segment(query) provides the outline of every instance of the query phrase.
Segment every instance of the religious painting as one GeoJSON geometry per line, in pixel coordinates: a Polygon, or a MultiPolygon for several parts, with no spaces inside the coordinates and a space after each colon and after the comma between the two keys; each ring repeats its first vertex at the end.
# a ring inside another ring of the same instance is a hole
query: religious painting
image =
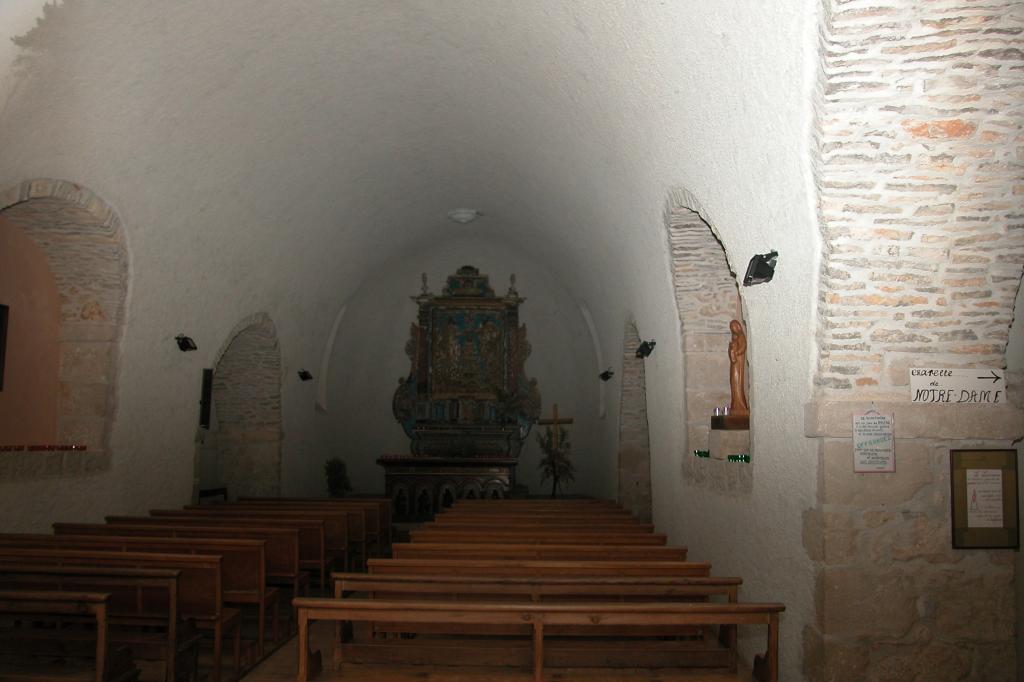
{"type": "Polygon", "coordinates": [[[474,397],[494,400],[502,388],[505,369],[504,335],[501,330],[507,326],[502,312],[485,310],[479,311],[436,308],[432,311],[431,329],[431,393],[436,398],[474,397]]]}
{"type": "Polygon", "coordinates": [[[1019,549],[1018,491],[1017,486],[1017,452],[1011,449],[950,450],[950,469],[952,516],[952,547],[958,549],[1019,549]]]}

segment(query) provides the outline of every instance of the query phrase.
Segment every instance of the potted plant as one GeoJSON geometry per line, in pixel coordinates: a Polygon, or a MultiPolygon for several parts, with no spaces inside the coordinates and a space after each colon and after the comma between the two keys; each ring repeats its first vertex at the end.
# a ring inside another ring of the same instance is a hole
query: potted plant
{"type": "Polygon", "coordinates": [[[333,498],[343,497],[346,493],[351,491],[352,487],[347,472],[347,467],[345,462],[339,458],[335,457],[326,461],[324,468],[328,491],[329,496],[333,498]]]}

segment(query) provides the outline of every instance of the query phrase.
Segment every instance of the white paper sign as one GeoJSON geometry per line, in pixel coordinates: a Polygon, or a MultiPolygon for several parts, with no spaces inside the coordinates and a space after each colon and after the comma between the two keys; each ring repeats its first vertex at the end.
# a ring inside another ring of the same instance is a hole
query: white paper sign
{"type": "Polygon", "coordinates": [[[880,472],[895,472],[894,419],[893,414],[883,415],[874,410],[853,414],[854,471],[859,473],[880,472]]]}
{"type": "Polygon", "coordinates": [[[1003,528],[1003,512],[1002,469],[966,469],[967,516],[967,527],[972,528],[1003,528]]]}
{"type": "Polygon", "coordinates": [[[1003,370],[983,369],[912,368],[910,372],[911,401],[917,403],[958,404],[1001,404],[1006,402],[1005,376],[1003,370]]]}

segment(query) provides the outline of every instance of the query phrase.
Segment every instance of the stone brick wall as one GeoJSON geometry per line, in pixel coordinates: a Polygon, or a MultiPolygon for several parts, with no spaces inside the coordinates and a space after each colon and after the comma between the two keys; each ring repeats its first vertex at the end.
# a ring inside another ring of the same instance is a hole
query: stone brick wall
{"type": "Polygon", "coordinates": [[[281,400],[280,396],[281,364],[276,329],[267,315],[258,315],[244,323],[241,330],[234,334],[216,365],[212,389],[212,396],[217,422],[216,442],[223,482],[232,498],[244,495],[280,495],[281,475],[281,400]]]}
{"type": "Polygon", "coordinates": [[[805,673],[810,680],[1015,680],[1013,583],[1015,570],[1012,551],[951,550],[949,449],[970,447],[1006,448],[1024,432],[1024,416],[1018,406],[934,406],[909,403],[909,367],[1002,367],[1024,256],[1024,188],[1020,167],[1024,97],[1023,11],[1020,2],[939,2],[827,0],[822,8],[814,158],[824,252],[819,303],[819,359],[815,398],[806,410],[805,435],[819,440],[819,505],[805,515],[805,547],[819,568],[816,593],[817,621],[805,634],[805,673]],[[852,467],[851,415],[873,405],[881,412],[895,414],[896,472],[889,474],[854,474],[852,467]]]}
{"type": "Polygon", "coordinates": [[[1024,220],[1021,151],[1024,106],[1022,4],[998,0],[981,5],[963,0],[925,3],[897,0],[881,2],[830,0],[825,6],[821,31],[821,65],[816,134],[819,211],[826,252],[821,284],[820,364],[817,385],[827,393],[865,392],[904,395],[909,367],[925,361],[933,366],[1001,366],[1024,255],[1024,220]]]}
{"type": "Polygon", "coordinates": [[[651,508],[650,451],[644,360],[636,357],[635,352],[641,341],[635,323],[629,319],[625,326],[621,380],[619,443],[618,500],[623,507],[631,511],[641,520],[650,521],[652,515],[651,508]]]}
{"type": "Polygon", "coordinates": [[[61,444],[86,444],[87,451],[40,453],[0,453],[0,477],[18,479],[90,475],[110,468],[109,436],[115,407],[118,347],[122,331],[127,283],[128,259],[120,220],[110,207],[86,189],[72,183],[54,180],[36,180],[24,183],[0,195],[3,216],[38,243],[46,255],[60,295],[60,357],[57,438],[61,444]]]}

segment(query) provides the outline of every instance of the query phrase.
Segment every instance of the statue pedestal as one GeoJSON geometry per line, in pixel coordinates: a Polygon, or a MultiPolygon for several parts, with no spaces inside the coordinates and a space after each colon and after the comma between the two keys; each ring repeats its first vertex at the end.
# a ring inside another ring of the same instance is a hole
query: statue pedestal
{"type": "Polygon", "coordinates": [[[750,450],[750,439],[748,430],[731,429],[733,430],[711,430],[709,444],[709,454],[712,459],[726,460],[730,455],[749,454],[750,450]]]}
{"type": "Polygon", "coordinates": [[[502,499],[507,498],[515,483],[515,469],[518,459],[489,457],[441,457],[398,455],[388,455],[378,458],[377,463],[384,468],[386,494],[392,501],[393,513],[396,521],[427,521],[458,499],[502,499]]]}

